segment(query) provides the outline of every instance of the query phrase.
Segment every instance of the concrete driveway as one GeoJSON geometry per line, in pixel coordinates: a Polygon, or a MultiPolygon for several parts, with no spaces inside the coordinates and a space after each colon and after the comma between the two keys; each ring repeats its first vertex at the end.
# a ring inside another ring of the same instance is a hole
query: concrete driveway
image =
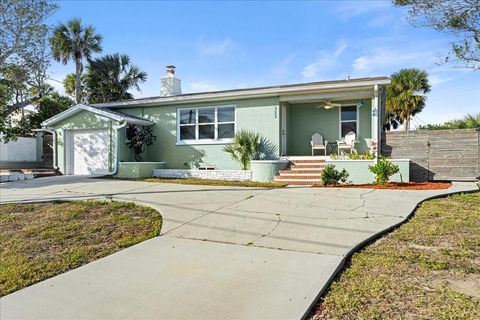
{"type": "Polygon", "coordinates": [[[103,198],[141,203],[158,209],[165,218],[161,236],[14,293],[0,299],[0,319],[278,319],[300,319],[343,265],[346,257],[350,252],[375,235],[404,221],[414,209],[418,202],[430,197],[453,192],[479,190],[474,183],[455,183],[450,190],[430,191],[406,191],[296,187],[269,190],[258,188],[218,187],[150,183],[66,176],[3,184],[0,190],[0,202],[21,202],[65,199],[103,198]]]}

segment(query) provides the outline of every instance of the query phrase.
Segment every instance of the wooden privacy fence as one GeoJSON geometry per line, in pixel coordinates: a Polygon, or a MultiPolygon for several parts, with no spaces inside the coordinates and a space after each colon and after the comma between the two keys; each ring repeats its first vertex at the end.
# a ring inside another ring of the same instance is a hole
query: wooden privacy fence
{"type": "Polygon", "coordinates": [[[479,179],[480,173],[480,129],[455,129],[451,130],[427,130],[387,132],[382,134],[382,154],[396,159],[410,159],[410,179],[416,181],[439,180],[472,180],[479,179]]]}

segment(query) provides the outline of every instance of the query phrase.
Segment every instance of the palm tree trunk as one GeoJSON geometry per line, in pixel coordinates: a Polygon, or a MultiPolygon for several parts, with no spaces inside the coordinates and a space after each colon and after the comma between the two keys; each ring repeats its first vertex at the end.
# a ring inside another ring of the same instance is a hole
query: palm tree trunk
{"type": "Polygon", "coordinates": [[[402,110],[401,113],[401,117],[403,120],[404,131],[408,131],[409,129],[410,114],[406,110],[402,110]]]}
{"type": "Polygon", "coordinates": [[[83,66],[82,63],[81,58],[76,58],[75,61],[76,66],[76,70],[75,77],[76,75],[75,84],[75,97],[76,103],[80,103],[81,101],[82,95],[81,84],[81,78],[83,70],[83,66]]]}

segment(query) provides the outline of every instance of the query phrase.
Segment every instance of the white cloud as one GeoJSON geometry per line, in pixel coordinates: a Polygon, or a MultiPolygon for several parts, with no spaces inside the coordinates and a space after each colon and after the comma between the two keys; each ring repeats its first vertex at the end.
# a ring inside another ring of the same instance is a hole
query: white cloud
{"type": "Polygon", "coordinates": [[[371,53],[363,55],[353,61],[352,67],[356,71],[363,71],[370,70],[368,71],[390,69],[394,67],[408,67],[423,66],[431,64],[434,58],[431,52],[426,52],[421,50],[417,50],[414,52],[403,52],[392,49],[383,48],[375,50],[371,53]]]}
{"type": "Polygon", "coordinates": [[[197,82],[193,82],[189,84],[189,86],[192,90],[194,92],[200,92],[217,91],[222,89],[218,86],[208,81],[199,81],[197,82]]]}
{"type": "Polygon", "coordinates": [[[312,63],[307,65],[303,68],[302,75],[304,78],[309,79],[318,78],[321,73],[331,69],[335,67],[337,63],[338,57],[344,52],[348,45],[344,42],[338,42],[336,48],[333,52],[331,51],[320,51],[318,59],[312,63]]]}
{"type": "Polygon", "coordinates": [[[271,70],[271,75],[275,78],[281,78],[287,76],[289,73],[289,69],[290,65],[294,59],[296,54],[292,53],[291,53],[282,60],[278,64],[274,65],[272,69],[271,70]]]}
{"type": "Polygon", "coordinates": [[[437,74],[430,74],[428,78],[429,78],[429,81],[432,87],[435,87],[443,83],[448,82],[454,79],[454,77],[450,77],[437,74]]]}
{"type": "Polygon", "coordinates": [[[228,38],[218,41],[219,40],[210,41],[206,40],[203,36],[199,38],[198,45],[198,49],[201,54],[206,55],[221,55],[228,51],[230,49],[234,47],[235,43],[231,40],[228,38]]]}
{"type": "Polygon", "coordinates": [[[335,10],[335,12],[341,20],[347,20],[357,16],[379,12],[389,8],[393,5],[388,1],[338,1],[335,10]]]}

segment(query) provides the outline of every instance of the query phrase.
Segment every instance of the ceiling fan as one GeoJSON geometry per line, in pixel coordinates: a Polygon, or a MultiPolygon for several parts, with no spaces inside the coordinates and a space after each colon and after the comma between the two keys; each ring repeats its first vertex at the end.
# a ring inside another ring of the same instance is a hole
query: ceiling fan
{"type": "Polygon", "coordinates": [[[341,104],[337,103],[334,103],[330,101],[325,101],[320,105],[315,108],[321,108],[330,109],[336,107],[341,107],[341,104]]]}

